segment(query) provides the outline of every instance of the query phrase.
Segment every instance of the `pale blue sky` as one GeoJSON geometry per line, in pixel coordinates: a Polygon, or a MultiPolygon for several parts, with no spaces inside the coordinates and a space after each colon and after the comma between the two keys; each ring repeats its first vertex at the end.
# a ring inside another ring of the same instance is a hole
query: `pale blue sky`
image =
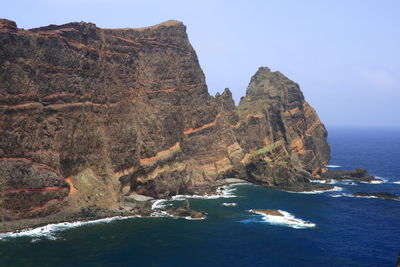
{"type": "Polygon", "coordinates": [[[260,66],[267,66],[274,70],[279,70],[290,78],[299,83],[307,99],[316,109],[324,123],[329,126],[400,126],[400,1],[392,0],[325,0],[285,1],[185,0],[148,0],[144,1],[126,0],[17,0],[2,2],[0,10],[0,17],[15,20],[19,27],[27,28],[78,21],[92,22],[101,27],[137,27],[153,25],[169,19],[182,20],[186,25],[190,40],[197,52],[202,67],[205,73],[210,93],[214,94],[226,87],[232,88],[236,103],[243,95],[251,77],[260,66]]]}

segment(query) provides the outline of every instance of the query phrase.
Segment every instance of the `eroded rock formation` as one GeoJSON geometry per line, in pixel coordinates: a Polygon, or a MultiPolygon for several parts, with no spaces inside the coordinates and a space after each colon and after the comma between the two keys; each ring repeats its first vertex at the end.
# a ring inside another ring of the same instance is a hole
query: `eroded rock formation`
{"type": "Polygon", "coordinates": [[[144,28],[102,29],[90,23],[71,23],[59,26],[55,25],[28,30],[18,29],[14,22],[0,19],[0,217],[3,222],[21,219],[42,217],[57,213],[76,214],[88,209],[114,210],[121,206],[132,193],[157,198],[163,198],[178,194],[205,193],[220,179],[235,177],[266,186],[291,190],[307,190],[313,188],[306,178],[319,174],[329,160],[329,147],[326,141],[326,130],[313,109],[304,99],[298,85],[280,73],[261,67],[253,77],[239,105],[235,106],[229,89],[214,97],[209,94],[196,54],[189,42],[184,24],[175,20],[144,28]]]}

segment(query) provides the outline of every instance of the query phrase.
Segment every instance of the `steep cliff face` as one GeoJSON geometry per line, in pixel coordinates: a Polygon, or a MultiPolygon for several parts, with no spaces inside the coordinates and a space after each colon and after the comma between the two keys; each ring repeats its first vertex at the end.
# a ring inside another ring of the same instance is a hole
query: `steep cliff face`
{"type": "MultiPolygon", "coordinates": [[[[303,170],[315,175],[324,170],[324,166],[329,162],[330,150],[326,140],[327,132],[314,110],[306,101],[298,85],[279,72],[271,72],[267,67],[261,67],[252,78],[246,92],[246,96],[242,98],[238,110],[243,135],[240,144],[250,150],[256,149],[255,154],[267,155],[261,164],[273,163],[282,165],[286,171],[292,170],[298,173],[300,177],[307,178],[303,170]]],[[[284,179],[278,174],[266,175],[257,168],[255,178],[264,180],[273,185],[296,183],[293,179],[296,175],[288,175],[288,180],[284,179]]]]}
{"type": "Polygon", "coordinates": [[[133,193],[162,198],[181,193],[203,193],[219,179],[234,177],[269,186],[297,190],[309,188],[308,176],[319,173],[329,159],[329,148],[326,142],[326,131],[315,112],[306,102],[298,86],[280,73],[261,67],[251,81],[245,96],[237,108],[228,89],[215,97],[210,96],[196,54],[188,40],[185,27],[180,21],[170,21],[147,28],[101,29],[90,23],[71,23],[59,26],[54,25],[28,30],[17,29],[15,22],[0,20],[0,217],[3,221],[47,216],[59,212],[74,214],[91,207],[115,211],[133,193]]]}

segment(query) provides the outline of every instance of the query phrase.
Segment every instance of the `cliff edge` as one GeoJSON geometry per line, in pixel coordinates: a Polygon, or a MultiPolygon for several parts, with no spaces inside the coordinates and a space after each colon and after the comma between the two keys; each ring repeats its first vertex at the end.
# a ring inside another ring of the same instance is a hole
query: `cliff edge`
{"type": "Polygon", "coordinates": [[[305,101],[298,85],[280,73],[261,67],[252,78],[246,92],[239,105],[235,106],[229,89],[214,97],[209,94],[197,56],[188,39],[185,26],[179,21],[170,21],[146,28],[102,29],[91,23],[71,23],[24,30],[17,28],[16,22],[0,19],[0,218],[3,223],[31,219],[36,223],[48,218],[54,221],[63,218],[79,218],[95,214],[111,214],[125,211],[133,195],[143,195],[155,198],[165,198],[178,194],[207,193],[221,180],[227,178],[240,178],[250,182],[279,189],[298,191],[311,190],[316,186],[309,183],[308,178],[320,174],[329,160],[329,147],[326,140],[327,133],[313,108],[305,101]]]}

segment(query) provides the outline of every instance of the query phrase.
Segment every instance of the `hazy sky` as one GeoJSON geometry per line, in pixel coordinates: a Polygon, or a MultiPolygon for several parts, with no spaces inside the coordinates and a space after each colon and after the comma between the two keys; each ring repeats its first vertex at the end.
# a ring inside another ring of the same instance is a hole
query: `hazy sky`
{"type": "Polygon", "coordinates": [[[300,84],[306,98],[316,109],[324,123],[329,126],[345,125],[364,126],[400,126],[400,0],[353,0],[287,1],[183,0],[137,0],[16,0],[1,2],[0,17],[15,20],[20,28],[29,28],[53,24],[61,24],[73,21],[93,22],[100,27],[139,27],[153,25],[169,19],[182,20],[186,25],[190,40],[197,52],[202,67],[205,73],[210,93],[214,94],[226,87],[232,88],[236,103],[243,95],[251,77],[260,66],[267,66],[274,70],[279,70],[293,80],[300,84]]]}

